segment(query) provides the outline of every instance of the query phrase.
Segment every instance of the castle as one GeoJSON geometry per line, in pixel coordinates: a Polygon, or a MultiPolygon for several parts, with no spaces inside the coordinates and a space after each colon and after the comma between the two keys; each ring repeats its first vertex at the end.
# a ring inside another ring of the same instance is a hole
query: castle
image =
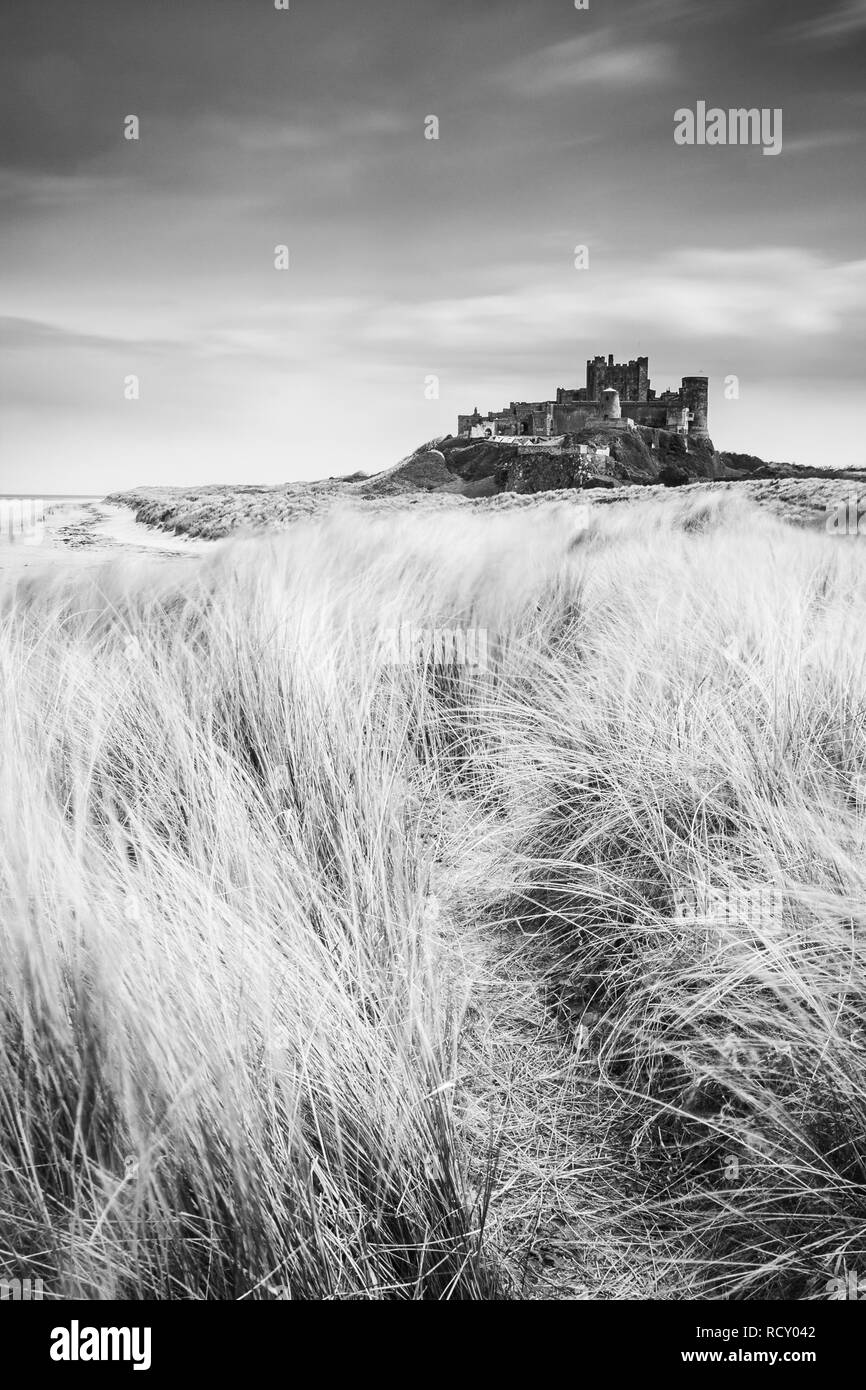
{"type": "Polygon", "coordinates": [[[600,355],[586,362],[586,386],[574,389],[558,387],[555,400],[537,402],[513,401],[507,410],[491,411],[483,418],[476,409],[472,415],[458,415],[458,435],[468,438],[486,438],[520,436],[549,439],[588,430],[626,430],[641,426],[657,430],[661,429],[698,439],[708,439],[708,378],[704,376],[684,376],[679,390],[666,390],[657,395],[650,385],[647,356],[625,363],[615,363],[612,354],[606,360],[600,355]]]}

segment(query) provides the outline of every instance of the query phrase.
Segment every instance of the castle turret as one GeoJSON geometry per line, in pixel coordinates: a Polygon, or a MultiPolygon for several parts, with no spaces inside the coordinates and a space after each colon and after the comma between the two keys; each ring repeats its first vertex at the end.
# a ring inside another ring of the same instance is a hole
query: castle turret
{"type": "Polygon", "coordinates": [[[708,378],[704,376],[690,376],[682,379],[682,405],[690,413],[689,431],[692,436],[708,437],[708,378]]]}
{"type": "Polygon", "coordinates": [[[607,387],[602,390],[601,397],[601,413],[603,418],[620,420],[622,415],[619,391],[613,387],[607,387]]]}

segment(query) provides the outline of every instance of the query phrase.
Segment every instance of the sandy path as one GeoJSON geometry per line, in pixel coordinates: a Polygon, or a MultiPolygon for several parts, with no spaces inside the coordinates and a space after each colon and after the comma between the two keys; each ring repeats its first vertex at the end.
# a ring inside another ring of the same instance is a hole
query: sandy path
{"type": "Polygon", "coordinates": [[[219,542],[177,536],[149,527],[137,521],[132,509],[103,502],[61,502],[47,506],[43,531],[39,540],[0,540],[0,576],[20,574],[24,570],[61,566],[82,566],[98,564],[109,558],[125,553],[156,557],[201,556],[219,542]]]}

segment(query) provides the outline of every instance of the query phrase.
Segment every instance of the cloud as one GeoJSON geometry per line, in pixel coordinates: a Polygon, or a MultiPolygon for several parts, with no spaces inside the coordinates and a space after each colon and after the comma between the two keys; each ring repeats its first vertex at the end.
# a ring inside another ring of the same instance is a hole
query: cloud
{"type": "Polygon", "coordinates": [[[858,143],[860,137],[857,132],[848,130],[831,130],[785,140],[784,147],[786,157],[795,154],[808,153],[818,150],[843,147],[858,143]]]}
{"type": "Polygon", "coordinates": [[[690,336],[772,341],[797,337],[809,339],[839,334],[847,322],[866,313],[866,261],[832,262],[808,248],[769,246],[746,251],[694,250],[680,252],[650,276],[646,294],[637,297],[642,308],[646,301],[649,308],[671,326],[690,336]]]}
{"type": "Polygon", "coordinates": [[[114,175],[88,175],[76,173],[60,173],[12,168],[0,168],[0,203],[6,203],[18,213],[35,208],[51,209],[58,206],[85,205],[96,199],[134,187],[133,178],[114,175]]]}
{"type": "Polygon", "coordinates": [[[222,133],[234,138],[238,147],[246,151],[258,152],[265,151],[307,150],[318,146],[323,142],[324,134],[321,128],[280,123],[247,123],[213,120],[209,122],[215,136],[222,133]]]}
{"type": "Polygon", "coordinates": [[[645,265],[576,273],[574,293],[563,293],[561,284],[528,286],[516,292],[505,291],[402,305],[371,306],[362,333],[371,350],[398,355],[410,349],[470,365],[503,355],[509,361],[515,352],[527,363],[539,350],[548,355],[553,345],[609,338],[613,331],[624,341],[649,332],[684,341],[730,340],[765,344],[773,352],[796,339],[834,338],[847,332],[855,338],[866,316],[866,261],[832,263],[809,249],[770,246],[743,252],[721,249],[686,249],[664,255],[645,265]]]}
{"type": "Polygon", "coordinates": [[[600,86],[608,90],[650,85],[660,82],[671,74],[671,48],[666,44],[657,41],[638,44],[623,43],[614,30],[606,29],[595,35],[580,36],[542,49],[500,69],[496,80],[507,85],[511,91],[530,97],[542,94],[554,94],[585,86],[600,86]]]}
{"type": "Polygon", "coordinates": [[[369,136],[375,138],[405,132],[408,122],[406,115],[374,108],[358,110],[342,109],[325,117],[322,113],[310,113],[304,122],[288,123],[276,120],[227,119],[212,115],[201,119],[200,124],[208,124],[213,141],[231,140],[244,151],[263,152],[317,149],[329,144],[346,142],[369,136]]]}
{"type": "Polygon", "coordinates": [[[866,30],[866,0],[849,0],[836,9],[794,26],[790,32],[792,36],[804,42],[815,41],[834,42],[866,30]]]}
{"type": "Polygon", "coordinates": [[[104,332],[88,331],[59,323],[12,315],[0,316],[0,350],[35,348],[39,350],[57,348],[69,351],[80,349],[105,350],[130,350],[152,353],[185,350],[186,344],[182,337],[148,335],[134,336],[126,332],[111,331],[109,326],[104,332]]]}

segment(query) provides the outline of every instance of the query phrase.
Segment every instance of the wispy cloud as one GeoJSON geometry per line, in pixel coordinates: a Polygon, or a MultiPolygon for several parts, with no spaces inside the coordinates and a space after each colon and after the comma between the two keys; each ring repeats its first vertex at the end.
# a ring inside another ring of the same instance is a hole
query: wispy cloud
{"type": "Polygon", "coordinates": [[[832,42],[847,38],[862,31],[866,31],[866,0],[847,0],[847,2],[831,11],[792,27],[791,32],[792,36],[803,41],[823,41],[832,42]]]}
{"type": "Polygon", "coordinates": [[[32,349],[39,351],[62,350],[68,354],[80,351],[131,351],[154,354],[189,351],[181,335],[133,336],[118,326],[107,328],[105,332],[92,332],[58,323],[12,315],[0,316],[0,352],[14,352],[32,349]]]}
{"type": "Polygon", "coordinates": [[[134,179],[130,176],[100,174],[56,173],[28,169],[0,168],[0,203],[14,204],[17,210],[33,208],[49,209],[53,207],[86,204],[93,200],[134,186],[134,179]]]}
{"type": "Polygon", "coordinates": [[[861,137],[858,133],[848,130],[831,130],[793,138],[785,140],[784,148],[786,157],[796,154],[810,153],[830,148],[846,147],[858,143],[861,137]]]}
{"type": "Polygon", "coordinates": [[[660,42],[628,44],[611,28],[597,34],[580,36],[544,48],[502,68],[496,76],[512,90],[526,96],[560,93],[586,86],[623,89],[656,84],[672,74],[672,50],[668,44],[660,42]]]}
{"type": "Polygon", "coordinates": [[[207,120],[212,138],[232,139],[242,150],[254,152],[272,152],[316,149],[333,142],[370,137],[376,138],[405,132],[409,123],[407,115],[374,108],[360,111],[339,110],[326,121],[320,113],[310,113],[305,121],[292,123],[275,120],[224,119],[210,115],[207,120]]]}
{"type": "Polygon", "coordinates": [[[776,353],[779,343],[837,336],[857,340],[866,318],[866,261],[833,262],[806,248],[768,246],[744,251],[715,248],[688,248],[661,255],[635,275],[595,272],[583,276],[573,295],[564,295],[560,285],[526,284],[520,291],[479,293],[467,297],[370,307],[360,330],[367,347],[385,358],[423,347],[430,353],[471,365],[511,356],[511,344],[519,344],[524,363],[557,342],[574,344],[577,317],[586,342],[608,337],[612,328],[623,340],[650,322],[656,335],[694,342],[725,340],[763,344],[776,353]]]}

